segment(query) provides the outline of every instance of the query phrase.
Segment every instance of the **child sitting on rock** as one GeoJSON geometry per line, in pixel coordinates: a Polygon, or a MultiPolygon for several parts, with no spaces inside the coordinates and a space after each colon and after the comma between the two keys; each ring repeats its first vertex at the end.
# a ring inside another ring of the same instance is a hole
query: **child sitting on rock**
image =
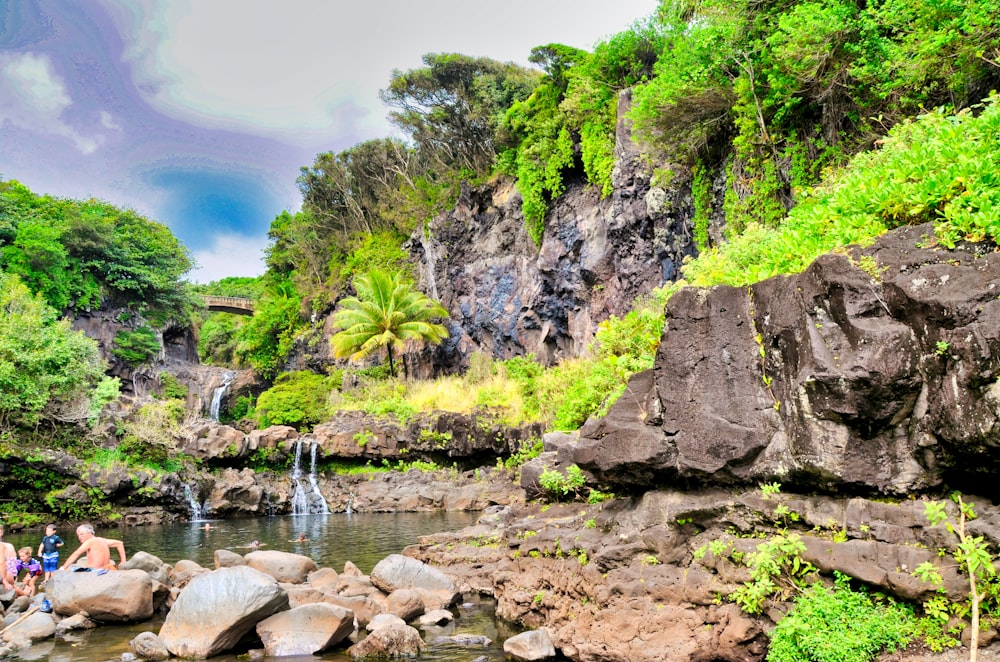
{"type": "Polygon", "coordinates": [[[31,556],[32,551],[30,547],[22,547],[18,552],[18,560],[16,564],[15,580],[24,569],[26,572],[21,588],[15,584],[14,589],[18,595],[25,595],[32,597],[35,595],[37,578],[42,574],[42,567],[40,563],[31,556]]]}

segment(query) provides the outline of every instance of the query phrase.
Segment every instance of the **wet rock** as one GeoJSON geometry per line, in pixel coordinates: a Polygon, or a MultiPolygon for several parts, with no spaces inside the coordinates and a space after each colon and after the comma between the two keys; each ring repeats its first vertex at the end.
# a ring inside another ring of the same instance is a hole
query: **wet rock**
{"type": "Polygon", "coordinates": [[[305,655],[323,652],[343,641],[354,630],[354,615],[352,611],[333,605],[318,603],[298,607],[272,615],[257,624],[256,629],[268,656],[305,655]]]}
{"type": "Polygon", "coordinates": [[[219,549],[214,552],[213,557],[216,569],[223,567],[231,567],[248,565],[244,556],[226,549],[219,549]]]}
{"type": "Polygon", "coordinates": [[[221,568],[195,577],[180,594],[166,618],[159,635],[174,656],[204,658],[229,650],[261,620],[288,607],[288,597],[272,576],[245,566],[230,568],[221,568]]]}
{"type": "Polygon", "coordinates": [[[316,564],[311,558],[303,555],[275,550],[260,550],[246,554],[244,558],[248,566],[272,576],[278,581],[296,584],[305,582],[309,574],[319,569],[316,564]]]}
{"type": "Polygon", "coordinates": [[[457,603],[461,597],[452,581],[442,572],[416,559],[398,554],[392,554],[377,563],[370,576],[372,583],[383,591],[391,594],[395,590],[405,588],[416,589],[420,591],[427,609],[443,608],[457,603]]]}
{"type": "Polygon", "coordinates": [[[8,625],[0,634],[0,639],[8,643],[19,641],[34,641],[50,637],[56,632],[56,624],[51,614],[37,611],[25,616],[13,625],[8,625]]]}
{"type": "Polygon", "coordinates": [[[386,612],[393,614],[408,622],[421,615],[425,612],[422,594],[414,589],[397,589],[388,595],[385,608],[386,612]]]}
{"type": "Polygon", "coordinates": [[[146,660],[165,660],[170,658],[170,653],[162,639],[154,633],[147,631],[139,634],[129,642],[130,650],[134,653],[136,657],[146,660]]]}
{"type": "Polygon", "coordinates": [[[93,621],[84,613],[79,613],[61,619],[56,625],[56,635],[61,636],[68,632],[76,630],[84,630],[96,628],[99,625],[93,621]]]}
{"type": "Polygon", "coordinates": [[[554,658],[556,653],[553,643],[547,632],[543,629],[524,632],[505,640],[503,647],[506,655],[515,659],[527,662],[531,661],[546,660],[554,658]]]}
{"type": "Polygon", "coordinates": [[[153,581],[149,574],[141,570],[122,570],[102,573],[59,571],[54,573],[47,588],[47,594],[56,613],[69,616],[85,610],[91,619],[101,622],[118,622],[141,621],[150,618],[154,612],[153,591],[153,581]]]}
{"type": "Polygon", "coordinates": [[[426,646],[417,630],[407,625],[395,623],[380,627],[350,648],[348,652],[354,659],[365,658],[383,658],[416,657],[426,646]]]}
{"type": "Polygon", "coordinates": [[[446,624],[454,620],[454,615],[451,611],[444,609],[436,609],[420,616],[417,620],[418,624],[423,627],[433,626],[446,624]]]}

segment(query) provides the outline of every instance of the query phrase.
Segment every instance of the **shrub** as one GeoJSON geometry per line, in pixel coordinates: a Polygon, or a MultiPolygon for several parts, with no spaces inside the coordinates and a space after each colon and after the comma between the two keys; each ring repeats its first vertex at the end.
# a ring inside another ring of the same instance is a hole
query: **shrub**
{"type": "Polygon", "coordinates": [[[114,346],[111,350],[112,354],[121,359],[132,368],[148,362],[159,353],[161,346],[156,334],[153,330],[146,326],[141,326],[133,331],[119,331],[114,338],[114,346]]]}
{"type": "Polygon", "coordinates": [[[325,419],[327,415],[327,399],[331,389],[330,378],[307,371],[297,371],[280,375],[273,386],[258,397],[255,413],[257,423],[262,427],[268,427],[272,425],[289,425],[301,430],[307,429],[325,419]]]}
{"type": "Polygon", "coordinates": [[[773,633],[767,660],[771,662],[869,662],[884,650],[893,651],[906,645],[913,637],[917,621],[909,610],[891,600],[875,601],[865,592],[851,590],[845,576],[840,576],[834,589],[817,582],[811,585],[795,599],[795,606],[777,625],[773,633]]]}

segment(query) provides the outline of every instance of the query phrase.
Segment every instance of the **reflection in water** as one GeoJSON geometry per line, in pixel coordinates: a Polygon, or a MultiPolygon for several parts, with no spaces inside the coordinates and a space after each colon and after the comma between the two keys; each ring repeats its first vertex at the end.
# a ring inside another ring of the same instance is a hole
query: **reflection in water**
{"type": "MultiPolygon", "coordinates": [[[[306,515],[234,520],[212,520],[207,531],[203,522],[124,528],[99,528],[98,535],[122,538],[129,556],[142,549],[171,564],[183,559],[190,559],[208,568],[214,568],[214,550],[228,549],[241,554],[248,553],[251,540],[260,540],[263,549],[274,549],[302,554],[314,559],[320,567],[330,567],[341,572],[346,561],[351,561],[368,574],[378,561],[390,554],[399,552],[425,534],[458,529],[475,523],[479,513],[436,512],[422,513],[306,515]],[[307,542],[293,542],[303,534],[307,542]]],[[[484,655],[490,662],[504,660],[501,641],[517,632],[495,619],[493,601],[465,595],[470,602],[454,609],[457,619],[447,626],[430,628],[422,633],[430,648],[419,659],[428,662],[464,662],[484,655]],[[456,634],[483,634],[495,642],[492,646],[467,648],[448,644],[430,644],[437,637],[456,634]]],[[[52,662],[103,662],[117,659],[128,650],[128,641],[143,631],[159,632],[162,621],[155,619],[142,623],[101,627],[95,630],[71,633],[65,638],[40,642],[14,657],[19,660],[44,660],[52,662]]],[[[4,539],[18,547],[24,545],[38,547],[42,532],[7,534],[4,539]]],[[[71,526],[58,532],[67,543],[59,550],[64,560],[78,545],[71,526]]],[[[345,662],[351,658],[341,652],[314,656],[308,659],[345,662]]],[[[225,655],[211,658],[218,662],[235,662],[240,658],[225,655]]]]}

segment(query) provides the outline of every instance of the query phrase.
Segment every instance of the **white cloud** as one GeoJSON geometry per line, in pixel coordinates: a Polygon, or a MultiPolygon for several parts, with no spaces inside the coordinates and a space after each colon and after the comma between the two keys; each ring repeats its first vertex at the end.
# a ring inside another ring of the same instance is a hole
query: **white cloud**
{"type": "Polygon", "coordinates": [[[105,111],[100,111],[100,119],[101,125],[108,129],[112,130],[121,131],[122,127],[111,114],[105,111]]]}
{"type": "Polygon", "coordinates": [[[0,126],[7,122],[26,130],[38,133],[49,134],[69,139],[82,154],[90,154],[98,148],[101,139],[84,136],[61,119],[63,112],[73,104],[63,82],[56,74],[48,57],[32,53],[18,54],[0,55],[0,126]]]}
{"type": "Polygon", "coordinates": [[[215,236],[211,248],[194,252],[193,257],[198,266],[189,275],[190,280],[199,283],[207,283],[227,277],[247,276],[251,277],[263,274],[265,270],[264,251],[268,242],[267,237],[248,237],[240,235],[229,234],[215,236]]]}
{"type": "Polygon", "coordinates": [[[136,85],[151,104],[169,115],[201,126],[246,130],[298,143],[315,142],[318,137],[386,135],[390,130],[377,91],[388,84],[392,70],[419,67],[422,55],[429,52],[457,52],[526,64],[531,47],[555,41],[585,48],[655,11],[656,0],[509,0],[501,5],[466,0],[333,2],[313,0],[216,0],[211,2],[138,0],[104,0],[123,34],[136,85]]]}

